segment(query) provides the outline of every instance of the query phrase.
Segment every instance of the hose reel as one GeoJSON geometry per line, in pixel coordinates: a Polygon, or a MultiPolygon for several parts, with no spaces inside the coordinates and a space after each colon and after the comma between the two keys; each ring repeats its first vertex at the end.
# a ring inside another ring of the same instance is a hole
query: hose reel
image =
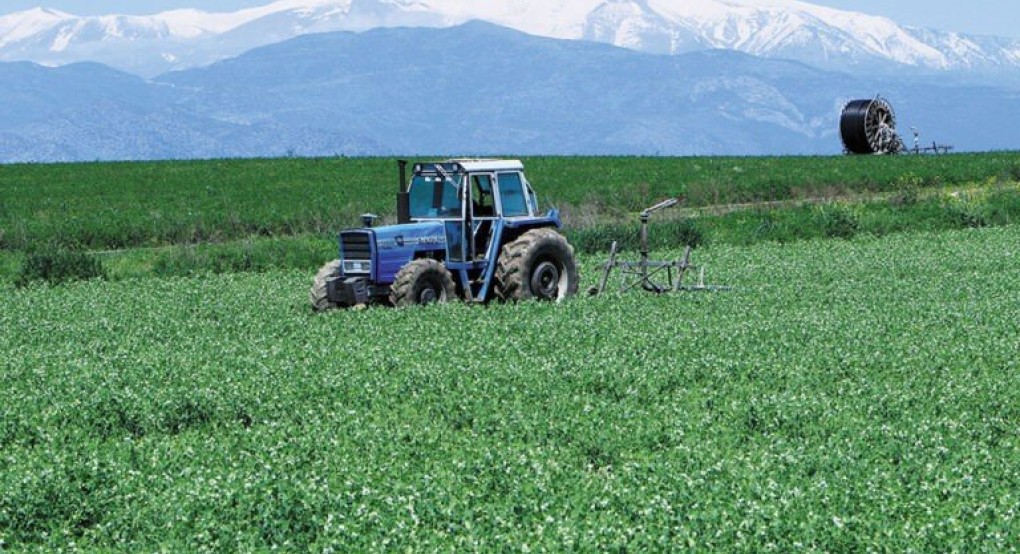
{"type": "Polygon", "coordinates": [[[896,132],[896,117],[892,106],[882,97],[871,99],[852,100],[844,106],[840,119],[841,136],[845,151],[850,154],[896,154],[904,151],[904,143],[896,132]]]}

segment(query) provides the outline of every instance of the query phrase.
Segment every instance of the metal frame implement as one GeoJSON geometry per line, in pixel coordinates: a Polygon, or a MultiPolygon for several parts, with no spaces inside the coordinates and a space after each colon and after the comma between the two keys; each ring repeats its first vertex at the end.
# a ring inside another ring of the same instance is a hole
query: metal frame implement
{"type": "Polygon", "coordinates": [[[618,244],[615,240],[610,247],[609,258],[603,267],[603,272],[598,285],[590,288],[587,294],[594,296],[605,293],[613,270],[617,269],[621,275],[619,293],[639,288],[646,291],[658,294],[674,291],[714,291],[731,290],[731,287],[716,285],[705,285],[704,280],[704,267],[695,265],[690,262],[692,247],[686,246],[683,257],[679,260],[665,261],[654,261],[649,259],[649,221],[653,213],[677,205],[680,201],[675,198],[670,198],[640,212],[640,260],[636,262],[618,260],[618,244]],[[685,284],[684,279],[689,271],[695,271],[699,274],[695,284],[685,284]],[[664,277],[664,283],[658,280],[664,277]]]}

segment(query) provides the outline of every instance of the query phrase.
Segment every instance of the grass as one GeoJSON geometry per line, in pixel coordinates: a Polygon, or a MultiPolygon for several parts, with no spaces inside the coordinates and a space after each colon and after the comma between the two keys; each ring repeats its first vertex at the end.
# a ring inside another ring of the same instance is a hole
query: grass
{"type": "MultiPolygon", "coordinates": [[[[736,209],[681,210],[659,214],[651,223],[650,241],[653,248],[664,249],[686,244],[706,249],[726,245],[749,245],[765,242],[787,243],[820,238],[880,237],[895,233],[1012,225],[1020,221],[1020,194],[1015,187],[990,184],[983,188],[969,188],[965,193],[923,190],[917,192],[889,194],[866,200],[841,200],[818,203],[747,206],[736,209]]],[[[114,280],[146,277],[193,276],[240,272],[263,272],[278,269],[298,269],[312,273],[326,261],[336,257],[336,242],[332,236],[298,235],[275,237],[255,237],[218,243],[191,244],[129,249],[94,253],[88,256],[102,264],[99,273],[89,264],[69,265],[67,269],[82,268],[83,273],[55,272],[51,275],[35,272],[22,252],[0,252],[0,281],[18,282],[23,285],[34,280],[60,281],[70,279],[87,279],[101,275],[114,280]]],[[[638,224],[631,218],[608,219],[588,227],[567,227],[565,233],[578,252],[605,254],[614,240],[625,252],[639,249],[638,224]]]]}
{"type": "Polygon", "coordinates": [[[139,249],[107,253],[100,257],[112,278],[119,280],[146,277],[186,277],[213,274],[245,272],[264,272],[276,269],[295,269],[313,271],[329,260],[337,256],[337,247],[335,239],[302,236],[290,237],[249,239],[220,244],[184,245],[150,249],[139,249]]]}
{"type": "Polygon", "coordinates": [[[224,160],[216,161],[0,166],[0,218],[4,249],[25,250],[40,242],[100,250],[216,242],[259,236],[284,236],[313,233],[333,233],[339,228],[355,224],[360,211],[380,210],[392,204],[393,194],[383,195],[378,187],[383,160],[323,159],[315,160],[224,160]]]}
{"type": "MultiPolygon", "coordinates": [[[[335,231],[360,224],[358,214],[369,211],[393,216],[393,160],[377,158],[271,159],[65,164],[0,166],[0,281],[62,280],[106,275],[114,279],[147,275],[188,275],[287,268],[313,269],[333,256],[335,231]],[[98,274],[88,263],[63,264],[61,268],[82,268],[82,274],[38,271],[36,251],[95,252],[103,268],[98,274]]],[[[615,239],[625,248],[637,247],[635,212],[666,196],[683,196],[687,220],[668,215],[655,217],[653,239],[657,248],[675,245],[750,244],[765,240],[785,242],[826,236],[883,235],[893,232],[1010,224],[1020,211],[1014,186],[1020,171],[1019,153],[991,153],[944,156],[761,158],[526,158],[529,175],[546,206],[561,206],[569,239],[583,252],[604,252],[615,239]],[[943,192],[963,189],[972,202],[946,201],[943,192]],[[720,205],[754,202],[758,208],[718,212],[720,205]],[[797,204],[830,199],[820,207],[797,204]],[[699,213],[698,206],[713,206],[712,211],[699,213]]]]}
{"type": "MultiPolygon", "coordinates": [[[[561,305],[531,303],[480,308],[455,304],[407,310],[372,309],[312,315],[306,304],[307,272],[291,271],[29,287],[5,292],[0,342],[0,545],[11,550],[194,551],[251,550],[375,551],[564,550],[1005,551],[1020,541],[1016,510],[1020,477],[1019,305],[1015,303],[1020,230],[1008,227],[716,247],[698,253],[712,280],[738,287],[727,294],[578,298],[561,305]]],[[[595,277],[595,258],[581,257],[587,287],[595,277]]]]}
{"type": "MultiPolygon", "coordinates": [[[[64,164],[0,166],[0,250],[25,251],[44,243],[75,249],[104,250],[243,240],[253,237],[332,236],[338,229],[358,225],[358,214],[371,211],[393,219],[396,176],[394,160],[379,158],[321,158],[64,164]]],[[[574,228],[590,227],[607,219],[618,219],[668,196],[684,196],[686,206],[694,206],[896,191],[907,182],[926,188],[992,182],[1015,182],[1020,176],[1020,152],[936,156],[755,158],[572,158],[544,157],[524,159],[543,205],[563,207],[574,228]]]]}

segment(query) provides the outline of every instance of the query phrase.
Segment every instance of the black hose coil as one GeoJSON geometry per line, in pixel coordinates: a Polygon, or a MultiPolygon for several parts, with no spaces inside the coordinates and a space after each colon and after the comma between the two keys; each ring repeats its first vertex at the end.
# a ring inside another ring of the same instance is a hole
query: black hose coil
{"type": "Polygon", "coordinates": [[[890,104],[882,98],[853,100],[844,106],[840,120],[841,137],[846,152],[856,154],[878,154],[897,153],[903,150],[903,142],[895,132],[896,121],[894,112],[890,104]]]}

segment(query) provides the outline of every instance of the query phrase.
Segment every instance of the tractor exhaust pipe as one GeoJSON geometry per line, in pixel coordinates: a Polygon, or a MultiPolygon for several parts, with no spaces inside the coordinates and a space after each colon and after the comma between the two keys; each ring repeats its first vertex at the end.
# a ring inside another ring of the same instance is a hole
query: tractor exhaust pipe
{"type": "Polygon", "coordinates": [[[399,173],[399,177],[397,201],[397,216],[398,224],[405,224],[410,222],[409,191],[405,188],[407,183],[406,172],[407,160],[398,160],[399,173]]]}

